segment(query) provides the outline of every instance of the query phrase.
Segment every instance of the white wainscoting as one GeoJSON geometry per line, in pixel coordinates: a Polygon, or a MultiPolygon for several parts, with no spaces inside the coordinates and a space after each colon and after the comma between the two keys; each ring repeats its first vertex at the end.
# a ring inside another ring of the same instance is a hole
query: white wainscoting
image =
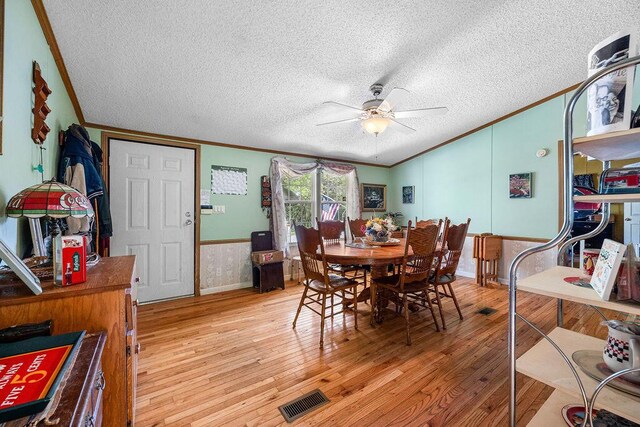
{"type": "MultiPolygon", "coordinates": [[[[200,279],[201,295],[243,288],[252,287],[252,279],[249,242],[233,243],[202,245],[200,249],[200,279]]],[[[531,256],[522,263],[519,272],[519,278],[523,278],[556,265],[557,250],[553,249],[531,256]]],[[[500,283],[507,283],[508,267],[517,254],[526,249],[539,243],[511,240],[503,240],[502,250],[503,254],[499,268],[500,283]]],[[[475,274],[475,261],[472,256],[473,251],[473,237],[467,237],[458,269],[458,275],[473,278],[475,274]]],[[[286,259],[284,265],[285,281],[290,278],[290,263],[286,259]]]]}
{"type": "MultiPolygon", "coordinates": [[[[535,254],[523,261],[518,271],[518,278],[520,279],[545,270],[557,265],[557,249],[554,249],[535,254]]],[[[528,248],[539,245],[539,243],[515,240],[503,240],[502,245],[502,256],[499,266],[499,281],[504,284],[508,283],[508,270],[511,263],[518,254],[528,248]]],[[[467,237],[460,262],[458,268],[458,275],[473,278],[475,277],[475,261],[473,258],[473,237],[467,237]]]]}
{"type": "MultiPolygon", "coordinates": [[[[200,287],[202,295],[243,288],[252,287],[252,267],[250,258],[251,246],[250,242],[241,242],[237,243],[232,243],[201,245],[200,250],[200,287]]],[[[289,280],[289,261],[285,260],[284,266],[285,280],[289,280]]]]}

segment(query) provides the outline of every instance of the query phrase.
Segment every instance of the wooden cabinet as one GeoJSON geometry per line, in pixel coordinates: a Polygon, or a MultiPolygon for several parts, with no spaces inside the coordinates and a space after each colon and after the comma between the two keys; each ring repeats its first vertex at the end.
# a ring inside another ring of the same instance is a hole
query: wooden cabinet
{"type": "Polygon", "coordinates": [[[102,358],[102,363],[106,385],[104,393],[103,426],[122,426],[133,425],[135,409],[135,394],[137,359],[136,314],[135,300],[131,296],[135,294],[135,282],[133,276],[135,264],[135,256],[103,258],[96,266],[88,268],[86,283],[62,288],[54,287],[51,282],[42,282],[43,291],[41,295],[35,296],[20,282],[0,283],[0,329],[17,324],[39,322],[49,319],[53,319],[52,333],[56,334],[84,330],[95,332],[106,331],[106,341],[102,358]]]}
{"type": "Polygon", "coordinates": [[[87,334],[82,341],[75,361],[69,368],[68,374],[60,384],[48,413],[43,412],[34,416],[36,421],[27,417],[5,423],[3,427],[22,427],[31,422],[35,422],[34,426],[41,427],[51,425],[50,420],[58,420],[54,425],[61,426],[72,426],[76,427],[101,426],[103,418],[103,395],[106,384],[101,360],[106,339],[106,333],[87,334]]]}

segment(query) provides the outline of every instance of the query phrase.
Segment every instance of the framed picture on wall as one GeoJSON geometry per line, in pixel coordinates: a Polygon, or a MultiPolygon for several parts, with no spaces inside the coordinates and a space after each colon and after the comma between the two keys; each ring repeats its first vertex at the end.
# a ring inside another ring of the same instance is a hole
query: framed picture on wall
{"type": "Polygon", "coordinates": [[[532,179],[533,173],[520,173],[516,174],[509,174],[509,198],[532,198],[532,179]]]}
{"type": "Polygon", "coordinates": [[[415,187],[413,186],[403,186],[402,189],[402,203],[405,204],[413,204],[414,202],[414,193],[415,187]]]}
{"type": "Polygon", "coordinates": [[[363,183],[361,186],[361,206],[363,212],[386,211],[386,185],[368,184],[363,183]]]}

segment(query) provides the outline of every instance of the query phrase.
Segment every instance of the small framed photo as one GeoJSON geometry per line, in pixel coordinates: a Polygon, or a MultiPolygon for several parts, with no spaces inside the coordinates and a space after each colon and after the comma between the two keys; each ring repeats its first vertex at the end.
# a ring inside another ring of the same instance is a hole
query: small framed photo
{"type": "Polygon", "coordinates": [[[363,183],[361,186],[361,208],[363,212],[371,212],[376,211],[381,212],[386,211],[386,185],[368,184],[363,183]]]}
{"type": "Polygon", "coordinates": [[[40,281],[21,259],[13,252],[10,249],[1,239],[0,242],[0,258],[21,280],[36,296],[42,293],[42,289],[40,285],[40,281]]]}
{"type": "Polygon", "coordinates": [[[533,173],[528,173],[509,174],[509,198],[532,198],[532,179],[533,173]]]}
{"type": "Polygon", "coordinates": [[[402,189],[402,203],[405,204],[413,204],[414,202],[414,195],[415,187],[413,186],[403,186],[402,189]]]}

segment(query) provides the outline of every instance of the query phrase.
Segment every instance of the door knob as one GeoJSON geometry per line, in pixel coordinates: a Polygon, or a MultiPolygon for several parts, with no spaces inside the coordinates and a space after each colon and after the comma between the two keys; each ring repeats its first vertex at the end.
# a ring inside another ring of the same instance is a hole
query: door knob
{"type": "Polygon", "coordinates": [[[188,219],[185,224],[185,225],[189,225],[193,224],[193,221],[189,219],[188,219]]]}
{"type": "Polygon", "coordinates": [[[633,219],[632,218],[628,217],[627,217],[623,220],[629,222],[633,219]]]}

